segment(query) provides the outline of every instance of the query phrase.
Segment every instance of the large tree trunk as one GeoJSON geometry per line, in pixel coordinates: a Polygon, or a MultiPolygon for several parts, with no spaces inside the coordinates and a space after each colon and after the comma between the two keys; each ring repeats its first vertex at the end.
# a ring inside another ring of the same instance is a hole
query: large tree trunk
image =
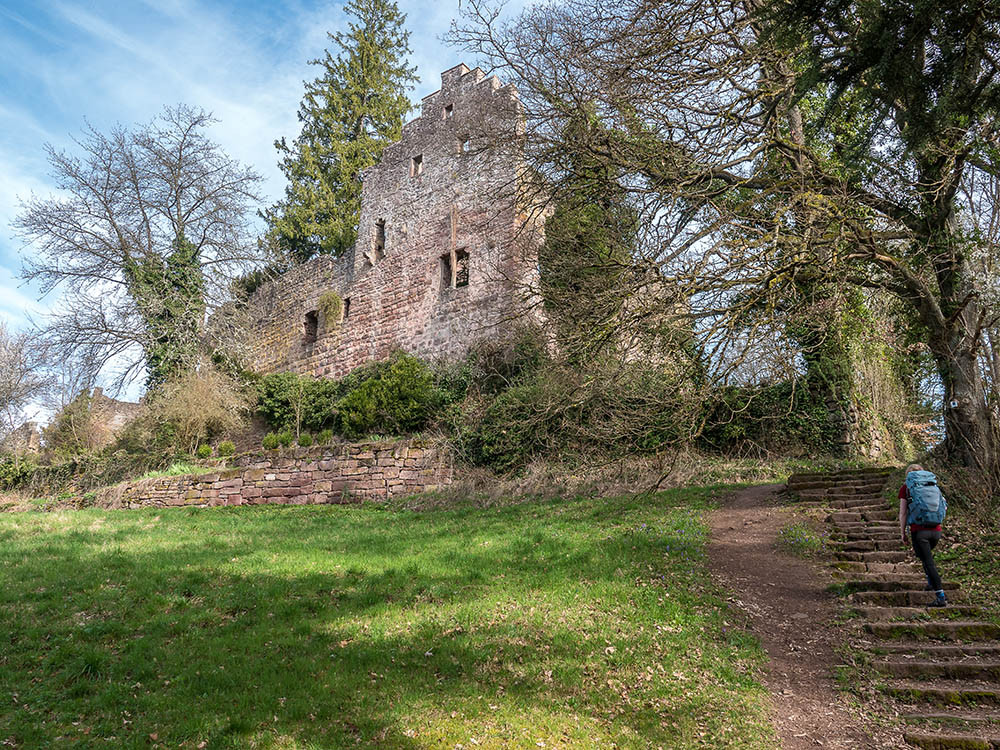
{"type": "Polygon", "coordinates": [[[962,329],[961,319],[943,336],[932,336],[931,346],[944,390],[944,406],[945,448],[947,455],[968,467],[989,475],[997,472],[1000,453],[992,414],[989,407],[978,359],[978,348],[975,344],[975,337],[962,329]]]}

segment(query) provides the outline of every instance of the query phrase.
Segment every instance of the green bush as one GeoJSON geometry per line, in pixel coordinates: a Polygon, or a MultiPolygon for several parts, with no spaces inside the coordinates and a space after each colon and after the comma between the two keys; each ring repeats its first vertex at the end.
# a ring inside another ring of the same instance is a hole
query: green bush
{"type": "Polygon", "coordinates": [[[212,447],[208,444],[202,444],[198,446],[196,452],[196,456],[201,459],[206,459],[211,457],[213,453],[212,447]]]}
{"type": "Polygon", "coordinates": [[[262,448],[266,450],[274,450],[278,448],[280,444],[277,433],[271,432],[265,435],[262,439],[262,448]]]}
{"type": "Polygon", "coordinates": [[[235,451],[235,446],[233,442],[228,440],[220,442],[217,449],[219,457],[231,457],[235,451]]]}
{"type": "Polygon", "coordinates": [[[278,443],[283,447],[290,447],[294,441],[294,437],[293,433],[289,430],[284,430],[279,432],[277,436],[278,443]]]}
{"type": "Polygon", "coordinates": [[[11,456],[4,456],[0,461],[0,489],[7,490],[17,489],[26,485],[31,481],[37,468],[34,462],[28,459],[11,456]]]}
{"type": "Polygon", "coordinates": [[[336,404],[340,433],[349,438],[356,439],[374,433],[380,433],[397,435],[417,431],[425,427],[445,401],[445,396],[436,386],[433,372],[423,361],[404,353],[397,353],[387,360],[358,368],[340,382],[345,394],[336,404]]]}
{"type": "Polygon", "coordinates": [[[340,383],[334,380],[299,375],[294,373],[271,373],[263,377],[258,384],[258,411],[273,429],[302,429],[317,431],[334,426],[335,421],[334,404],[343,393],[340,383]]]}
{"type": "Polygon", "coordinates": [[[298,438],[297,442],[300,447],[306,448],[312,446],[314,441],[313,436],[309,433],[301,433],[298,438]]]}
{"type": "Polygon", "coordinates": [[[452,429],[456,448],[468,460],[503,474],[520,471],[532,458],[587,454],[603,460],[638,454],[653,454],[687,441],[696,415],[697,397],[679,374],[667,367],[645,363],[595,365],[586,371],[552,362],[493,397],[471,396],[458,408],[448,409],[446,421],[452,429]]]}
{"type": "Polygon", "coordinates": [[[334,435],[333,431],[328,428],[323,430],[322,430],[317,434],[316,439],[317,444],[322,445],[326,445],[332,442],[334,435]]]}
{"type": "Polygon", "coordinates": [[[701,447],[724,452],[740,452],[750,446],[774,452],[798,451],[803,452],[830,452],[832,448],[827,407],[813,396],[803,382],[783,381],[774,384],[748,387],[732,386],[716,389],[704,406],[704,428],[700,437],[701,447]]]}
{"type": "Polygon", "coordinates": [[[543,405],[550,401],[549,385],[542,377],[507,389],[489,403],[464,435],[468,454],[474,464],[486,466],[498,473],[504,474],[520,471],[533,456],[549,453],[559,433],[560,419],[553,419],[553,413],[547,413],[543,405]]]}
{"type": "MultiPolygon", "coordinates": [[[[461,371],[465,376],[468,387],[481,394],[495,395],[537,373],[549,360],[544,334],[536,326],[522,326],[499,338],[484,339],[474,344],[465,359],[461,371]]],[[[455,390],[455,385],[449,382],[450,387],[455,390]]]]}

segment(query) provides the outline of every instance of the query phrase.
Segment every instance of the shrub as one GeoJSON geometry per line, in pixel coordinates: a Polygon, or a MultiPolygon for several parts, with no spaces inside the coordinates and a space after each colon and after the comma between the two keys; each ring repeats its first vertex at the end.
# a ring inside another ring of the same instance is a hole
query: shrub
{"type": "Polygon", "coordinates": [[[294,434],[289,430],[283,430],[277,434],[278,443],[283,447],[290,447],[294,441],[294,434]]]}
{"type": "Polygon", "coordinates": [[[196,456],[201,459],[206,459],[211,457],[213,453],[212,446],[206,443],[202,443],[204,444],[199,445],[196,451],[196,456]]]}
{"type": "Polygon", "coordinates": [[[0,461],[0,489],[5,490],[17,489],[26,485],[31,481],[37,468],[34,462],[28,459],[9,455],[3,457],[0,461]]]}
{"type": "Polygon", "coordinates": [[[356,370],[340,382],[345,394],[336,404],[341,434],[353,439],[374,433],[400,434],[420,430],[427,424],[444,402],[444,395],[435,385],[433,373],[425,363],[410,355],[399,352],[386,361],[371,364],[356,370]]]}
{"type": "Polygon", "coordinates": [[[585,454],[605,460],[632,454],[652,454],[687,441],[697,414],[698,399],[680,375],[666,367],[644,363],[596,365],[585,372],[553,362],[492,398],[470,397],[461,409],[448,411],[457,449],[472,463],[486,466],[499,473],[519,472],[534,457],[555,457],[562,454],[585,454]]]}
{"type": "Polygon", "coordinates": [[[537,326],[521,326],[499,338],[484,339],[472,345],[465,360],[464,369],[468,385],[477,392],[486,395],[494,395],[537,373],[549,359],[544,334],[537,326]]]}
{"type": "Polygon", "coordinates": [[[280,444],[278,434],[271,432],[265,435],[262,439],[262,448],[266,450],[273,450],[278,448],[280,444]]]}
{"type": "Polygon", "coordinates": [[[249,411],[249,400],[235,382],[209,365],[204,365],[201,369],[189,371],[167,382],[150,396],[146,419],[154,425],[159,435],[158,441],[171,443],[176,447],[187,452],[193,452],[199,444],[220,433],[232,431],[240,427],[249,411]]]}
{"type": "Polygon", "coordinates": [[[331,429],[327,428],[319,432],[316,437],[316,442],[320,445],[326,445],[330,443],[333,439],[334,434],[331,429]]]}
{"type": "Polygon", "coordinates": [[[335,420],[334,404],[343,393],[337,381],[326,379],[318,379],[287,372],[270,374],[261,378],[258,388],[258,411],[273,429],[284,429],[318,431],[333,425],[335,420]]]}
{"type": "Polygon", "coordinates": [[[309,433],[301,433],[298,438],[297,442],[300,447],[306,448],[312,446],[314,441],[313,436],[309,433]]]}
{"type": "Polygon", "coordinates": [[[92,452],[108,442],[110,434],[107,427],[97,418],[92,409],[94,401],[89,389],[82,391],[56,414],[52,421],[42,432],[46,449],[54,452],[57,456],[66,457],[92,452]]]}
{"type": "Polygon", "coordinates": [[[548,453],[559,427],[559,421],[554,420],[551,412],[547,413],[544,405],[551,400],[546,381],[540,378],[506,390],[489,403],[475,422],[466,437],[469,456],[474,463],[488,467],[494,471],[503,474],[522,470],[532,456],[548,453]]]}
{"type": "Polygon", "coordinates": [[[704,447],[725,452],[743,452],[749,447],[775,452],[797,451],[801,452],[830,451],[835,447],[830,443],[833,432],[828,425],[829,413],[827,407],[810,393],[803,383],[789,380],[767,385],[751,386],[728,386],[715,390],[704,406],[704,429],[699,439],[704,447]]]}
{"type": "Polygon", "coordinates": [[[220,442],[217,449],[219,457],[231,457],[235,451],[235,446],[233,442],[228,440],[220,442]]]}

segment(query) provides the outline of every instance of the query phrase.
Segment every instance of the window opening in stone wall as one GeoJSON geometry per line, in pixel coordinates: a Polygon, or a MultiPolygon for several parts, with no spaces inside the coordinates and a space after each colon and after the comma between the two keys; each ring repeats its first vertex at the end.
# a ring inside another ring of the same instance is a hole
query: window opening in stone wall
{"type": "Polygon", "coordinates": [[[468,286],[469,282],[469,256],[467,250],[459,249],[442,255],[440,261],[442,289],[453,289],[468,286]]]}
{"type": "Polygon", "coordinates": [[[440,261],[441,275],[441,288],[444,289],[451,288],[453,284],[453,269],[451,252],[441,255],[440,261]]]}
{"type": "Polygon", "coordinates": [[[376,221],[374,251],[373,255],[376,262],[385,257],[385,252],[386,236],[385,229],[386,223],[385,219],[380,219],[376,221]]]}
{"type": "Polygon", "coordinates": [[[447,120],[452,117],[454,110],[454,104],[448,104],[443,107],[443,119],[447,120]]]}
{"type": "Polygon", "coordinates": [[[457,250],[455,254],[455,288],[468,286],[469,282],[469,256],[467,251],[463,250],[457,250]]]}
{"type": "Polygon", "coordinates": [[[305,343],[313,343],[316,341],[318,332],[318,311],[314,310],[306,313],[304,318],[303,329],[305,343]]]}
{"type": "Polygon", "coordinates": [[[423,164],[422,155],[417,155],[411,158],[410,171],[410,176],[415,177],[421,175],[423,171],[423,164]]]}
{"type": "Polygon", "coordinates": [[[459,139],[458,144],[458,152],[462,154],[469,152],[470,146],[470,140],[469,136],[464,136],[459,139]]]}
{"type": "Polygon", "coordinates": [[[346,321],[349,315],[350,309],[350,298],[343,298],[342,315],[342,321],[346,321]]]}

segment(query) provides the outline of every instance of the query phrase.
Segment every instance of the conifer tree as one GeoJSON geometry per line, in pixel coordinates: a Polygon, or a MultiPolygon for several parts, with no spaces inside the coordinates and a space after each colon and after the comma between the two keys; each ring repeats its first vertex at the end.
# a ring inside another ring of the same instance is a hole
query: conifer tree
{"type": "Polygon", "coordinates": [[[267,212],[271,240],[280,255],[299,263],[321,253],[339,255],[355,242],[361,191],[360,171],[376,163],[385,146],[400,138],[403,119],[410,107],[407,92],[417,80],[415,68],[407,66],[409,32],[404,29],[405,16],[393,0],[350,0],[344,11],[357,20],[348,24],[349,31],[328,35],[340,50],[335,59],[327,49],[324,57],[310,62],[323,68],[321,76],[306,85],[298,116],[303,129],[290,147],[283,138],[274,144],[282,156],[279,166],[288,180],[284,199],[267,212]]]}

